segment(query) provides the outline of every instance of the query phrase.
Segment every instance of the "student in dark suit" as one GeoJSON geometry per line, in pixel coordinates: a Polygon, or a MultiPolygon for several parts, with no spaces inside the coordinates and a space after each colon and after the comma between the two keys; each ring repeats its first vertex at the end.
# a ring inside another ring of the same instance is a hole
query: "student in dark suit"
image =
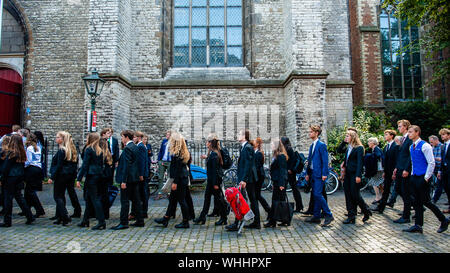
{"type": "MultiPolygon", "coordinates": [[[[133,141],[137,146],[139,153],[138,152],[139,174],[140,172],[139,178],[140,180],[138,184],[139,193],[140,195],[143,207],[142,206],[143,217],[148,219],[148,212],[149,188],[148,184],[149,170],[148,153],[147,149],[142,140],[143,140],[144,134],[139,131],[134,131],[134,137],[133,141]]],[[[129,221],[135,219],[135,208],[133,203],[131,213],[129,217],[129,221]]]]}
{"type": "Polygon", "coordinates": [[[94,207],[95,215],[99,223],[91,229],[95,230],[100,229],[105,229],[106,227],[104,212],[102,205],[102,194],[100,191],[103,182],[102,178],[104,166],[104,158],[107,155],[103,155],[102,151],[99,145],[100,137],[99,133],[90,133],[87,139],[87,143],[91,143],[86,146],[83,158],[83,162],[77,177],[77,187],[80,188],[80,182],[86,175],[86,180],[84,185],[86,205],[84,216],[82,222],[77,226],[84,227],[89,227],[89,216],[91,209],[91,205],[94,207]]]}
{"type": "Polygon", "coordinates": [[[171,134],[169,141],[170,145],[169,151],[171,156],[171,161],[169,171],[169,178],[173,180],[171,188],[171,192],[169,198],[169,204],[164,217],[155,219],[155,223],[161,224],[166,228],[169,220],[179,202],[181,208],[183,220],[180,224],[175,225],[175,228],[189,228],[189,220],[191,217],[186,199],[186,193],[188,190],[189,176],[188,163],[190,159],[190,155],[184,138],[180,133],[176,132],[171,134]]]}
{"type": "Polygon", "coordinates": [[[400,120],[397,122],[398,126],[398,130],[403,137],[401,144],[399,148],[397,159],[396,166],[393,173],[393,179],[396,179],[396,192],[399,193],[403,200],[404,205],[403,210],[402,216],[398,219],[393,222],[396,223],[409,223],[410,221],[412,201],[411,198],[411,185],[408,183],[411,169],[411,162],[410,153],[409,149],[412,144],[411,140],[408,136],[408,130],[411,124],[408,120],[400,120]]]}
{"type": "MultiPolygon", "coordinates": [[[[254,150],[252,144],[250,140],[250,132],[247,130],[241,130],[237,136],[238,140],[241,144],[240,155],[238,160],[237,173],[237,177],[240,182],[239,184],[242,189],[243,196],[247,196],[250,202],[250,206],[255,216],[253,223],[244,227],[248,228],[261,229],[258,201],[256,198],[256,187],[257,173],[255,165],[254,154],[254,150]]],[[[234,223],[225,227],[229,231],[239,231],[237,218],[234,223]]]]}
{"type": "MultiPolygon", "coordinates": [[[[50,171],[50,178],[48,182],[51,184],[54,180],[54,197],[56,204],[56,215],[57,221],[53,224],[62,224],[64,226],[71,222],[65,204],[65,193],[68,188],[74,188],[76,174],[77,170],[78,158],[76,148],[69,133],[64,131],[61,131],[57,133],[55,142],[59,145],[59,150],[52,159],[50,171]]],[[[77,205],[79,205],[78,198],[76,199],[77,205]]],[[[79,209],[81,215],[81,205],[79,209]]]]}
{"type": "MultiPolygon", "coordinates": [[[[283,144],[280,140],[276,139],[271,142],[272,153],[273,151],[272,161],[270,167],[270,174],[272,182],[273,188],[272,201],[272,205],[268,217],[268,222],[263,226],[266,228],[272,227],[276,227],[276,221],[274,218],[274,211],[276,207],[276,202],[286,200],[286,188],[288,181],[288,168],[287,164],[288,156],[283,144]]],[[[288,223],[281,223],[281,225],[288,225],[288,223]]]]}
{"type": "Polygon", "coordinates": [[[109,219],[110,213],[110,206],[111,206],[109,198],[109,186],[110,188],[109,182],[113,180],[113,161],[112,157],[107,140],[102,137],[99,142],[99,145],[102,151],[103,157],[103,170],[102,181],[100,184],[99,190],[101,197],[102,206],[104,213],[105,219],[109,219]]]}
{"type": "MultiPolygon", "coordinates": [[[[439,132],[443,142],[443,146],[441,152],[442,159],[440,169],[438,173],[438,177],[442,180],[443,187],[447,194],[447,196],[450,196],[450,129],[446,128],[442,128],[439,132]]],[[[450,213],[450,204],[448,208],[448,209],[444,210],[443,213],[450,213]]]]}
{"type": "Polygon", "coordinates": [[[344,141],[349,144],[347,150],[342,170],[344,177],[344,184],[343,182],[346,204],[348,212],[348,218],[342,223],[347,224],[355,224],[355,218],[357,214],[357,206],[360,207],[364,215],[362,221],[365,222],[369,219],[372,214],[362,197],[360,191],[360,185],[362,177],[363,167],[364,148],[356,132],[348,130],[344,141]]]}
{"type": "MultiPolygon", "coordinates": [[[[8,146],[10,142],[11,138],[11,136],[4,136],[3,141],[1,144],[0,159],[0,177],[2,172],[8,149],[8,146]]],[[[3,185],[4,187],[3,183],[0,187],[0,206],[2,206],[2,210],[0,212],[0,216],[3,216],[5,211],[4,210],[4,192],[3,185]]]]}
{"type": "Polygon", "coordinates": [[[409,180],[413,203],[416,214],[415,221],[415,225],[408,229],[404,229],[403,232],[418,233],[423,233],[423,225],[424,219],[423,215],[425,206],[431,210],[436,217],[441,223],[441,224],[437,232],[441,233],[447,230],[450,222],[439,209],[436,205],[431,202],[430,193],[430,185],[429,181],[433,174],[435,163],[432,146],[428,143],[420,138],[421,128],[416,125],[411,125],[408,131],[408,137],[412,140],[413,144],[410,147],[411,165],[411,176],[409,180]]]}
{"type": "Polygon", "coordinates": [[[327,201],[322,194],[329,172],[328,159],[328,153],[326,144],[320,141],[319,137],[322,131],[319,125],[312,125],[309,129],[309,135],[313,142],[310,147],[308,158],[307,175],[305,179],[311,182],[314,199],[314,215],[306,222],[319,223],[322,210],[325,216],[325,220],[322,226],[328,226],[334,219],[334,218],[328,206],[327,201]]]}
{"type": "Polygon", "coordinates": [[[120,150],[119,148],[119,144],[118,140],[114,137],[112,136],[114,132],[112,128],[106,128],[102,130],[100,134],[101,138],[102,138],[106,139],[108,143],[108,147],[112,156],[113,161],[112,168],[112,174],[109,181],[108,179],[108,182],[109,186],[113,185],[113,183],[114,173],[118,163],[119,159],[120,150]]]}
{"type": "Polygon", "coordinates": [[[255,164],[257,172],[256,191],[256,198],[267,213],[269,213],[270,209],[270,206],[261,194],[262,188],[265,178],[264,163],[265,159],[263,147],[262,148],[263,143],[262,139],[259,137],[257,137],[254,142],[255,156],[255,164]]]}
{"type": "Polygon", "coordinates": [[[297,183],[296,174],[294,168],[295,168],[296,160],[295,154],[288,137],[282,137],[281,140],[286,150],[288,157],[289,158],[287,163],[288,165],[288,183],[290,184],[296,205],[296,210],[295,208],[294,213],[297,212],[301,212],[303,209],[302,197],[297,187],[297,183]]]}
{"type": "Polygon", "coordinates": [[[128,221],[130,205],[130,201],[135,202],[136,212],[136,223],[130,225],[140,227],[144,227],[144,222],[142,214],[142,205],[138,188],[138,184],[140,179],[139,175],[140,173],[139,169],[138,154],[139,152],[137,146],[133,143],[134,131],[126,130],[121,132],[121,141],[124,148],[121,155],[120,154],[119,163],[116,172],[116,182],[121,185],[121,190],[120,194],[121,198],[120,224],[112,228],[114,230],[128,229],[128,221]]]}
{"type": "Polygon", "coordinates": [[[208,150],[207,165],[207,183],[205,191],[203,208],[198,218],[194,219],[193,223],[200,224],[205,224],[206,220],[206,216],[208,212],[210,206],[212,194],[218,202],[218,210],[221,217],[219,221],[214,224],[217,225],[227,225],[227,217],[225,201],[221,192],[221,188],[223,172],[221,165],[223,165],[223,161],[222,156],[220,150],[220,143],[216,134],[210,134],[207,139],[206,144],[208,150]]]}
{"type": "Polygon", "coordinates": [[[32,213],[22,194],[24,174],[24,164],[27,158],[21,135],[16,134],[11,136],[6,153],[2,155],[3,165],[1,175],[1,181],[4,192],[4,222],[0,224],[0,227],[11,227],[12,223],[12,214],[13,200],[14,198],[27,217],[27,221],[26,224],[31,224],[34,220],[32,213]]]}
{"type": "Polygon", "coordinates": [[[374,210],[382,214],[385,208],[390,194],[393,181],[392,177],[394,169],[395,169],[398,150],[398,146],[395,142],[394,139],[396,135],[396,130],[384,130],[384,137],[387,143],[383,150],[384,158],[383,164],[384,170],[383,176],[384,180],[384,186],[383,190],[382,197],[378,205],[374,210]]]}

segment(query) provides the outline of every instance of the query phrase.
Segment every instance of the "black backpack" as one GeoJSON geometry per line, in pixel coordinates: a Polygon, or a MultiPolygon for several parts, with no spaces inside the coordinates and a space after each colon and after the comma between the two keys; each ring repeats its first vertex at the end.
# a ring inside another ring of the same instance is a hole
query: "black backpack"
{"type": "Polygon", "coordinates": [[[294,152],[296,161],[294,168],[295,173],[299,174],[300,173],[303,171],[304,167],[304,165],[306,158],[303,153],[300,153],[296,151],[294,152]]]}
{"type": "Polygon", "coordinates": [[[231,168],[231,167],[233,163],[228,151],[226,148],[221,148],[220,153],[221,151],[222,161],[223,161],[222,168],[223,169],[227,170],[227,169],[231,168]]]}

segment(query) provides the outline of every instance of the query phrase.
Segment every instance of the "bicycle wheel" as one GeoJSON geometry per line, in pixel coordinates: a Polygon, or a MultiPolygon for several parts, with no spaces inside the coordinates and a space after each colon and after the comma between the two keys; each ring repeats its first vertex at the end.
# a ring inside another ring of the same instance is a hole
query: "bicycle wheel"
{"type": "Polygon", "coordinates": [[[267,190],[271,190],[272,189],[272,185],[270,176],[270,172],[268,168],[264,168],[265,176],[265,177],[264,181],[262,185],[262,189],[263,191],[267,190]]]}
{"type": "Polygon", "coordinates": [[[238,183],[237,180],[237,170],[235,169],[229,169],[224,172],[223,182],[225,189],[231,187],[236,187],[238,183]]]}
{"type": "Polygon", "coordinates": [[[339,183],[338,179],[336,175],[332,173],[330,173],[327,179],[325,184],[326,194],[329,195],[333,194],[338,188],[339,187],[339,183]]]}
{"type": "Polygon", "coordinates": [[[158,175],[156,174],[151,174],[150,178],[149,179],[149,194],[152,195],[156,193],[158,189],[159,183],[158,175]]]}

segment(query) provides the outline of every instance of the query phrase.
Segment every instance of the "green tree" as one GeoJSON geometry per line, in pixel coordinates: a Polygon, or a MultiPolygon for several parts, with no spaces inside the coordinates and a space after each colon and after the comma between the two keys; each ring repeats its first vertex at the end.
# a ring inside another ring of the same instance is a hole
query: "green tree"
{"type": "Polygon", "coordinates": [[[396,17],[402,20],[407,20],[409,26],[423,26],[423,31],[418,42],[405,46],[406,50],[410,49],[417,53],[421,48],[425,54],[426,60],[422,63],[433,67],[433,74],[432,78],[427,84],[429,85],[441,80],[442,78],[447,79],[450,71],[450,59],[443,54],[440,60],[438,54],[444,50],[450,48],[450,2],[446,0],[384,0],[382,8],[394,8],[396,17]]]}

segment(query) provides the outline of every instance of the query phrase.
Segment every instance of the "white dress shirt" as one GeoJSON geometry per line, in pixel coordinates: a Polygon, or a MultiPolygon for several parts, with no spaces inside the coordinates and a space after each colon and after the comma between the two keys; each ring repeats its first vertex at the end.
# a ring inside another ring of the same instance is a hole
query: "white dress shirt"
{"type": "Polygon", "coordinates": [[[310,168],[313,170],[314,169],[313,165],[312,156],[314,153],[315,147],[319,139],[317,139],[314,141],[313,142],[312,146],[313,145],[311,153],[311,164],[310,168]]]}
{"type": "MultiPolygon", "coordinates": [[[[430,144],[425,142],[422,146],[421,150],[423,153],[427,161],[427,167],[425,175],[425,180],[427,180],[432,176],[434,168],[435,168],[435,162],[433,153],[433,149],[431,145],[430,144]]],[[[417,146],[421,140],[421,138],[420,138],[414,142],[413,145],[417,146]]],[[[412,163],[412,172],[411,172],[414,176],[414,170],[413,161],[412,163]]]]}
{"type": "Polygon", "coordinates": [[[348,145],[347,158],[347,162],[349,157],[349,156],[353,148],[349,143],[348,145]]]}

